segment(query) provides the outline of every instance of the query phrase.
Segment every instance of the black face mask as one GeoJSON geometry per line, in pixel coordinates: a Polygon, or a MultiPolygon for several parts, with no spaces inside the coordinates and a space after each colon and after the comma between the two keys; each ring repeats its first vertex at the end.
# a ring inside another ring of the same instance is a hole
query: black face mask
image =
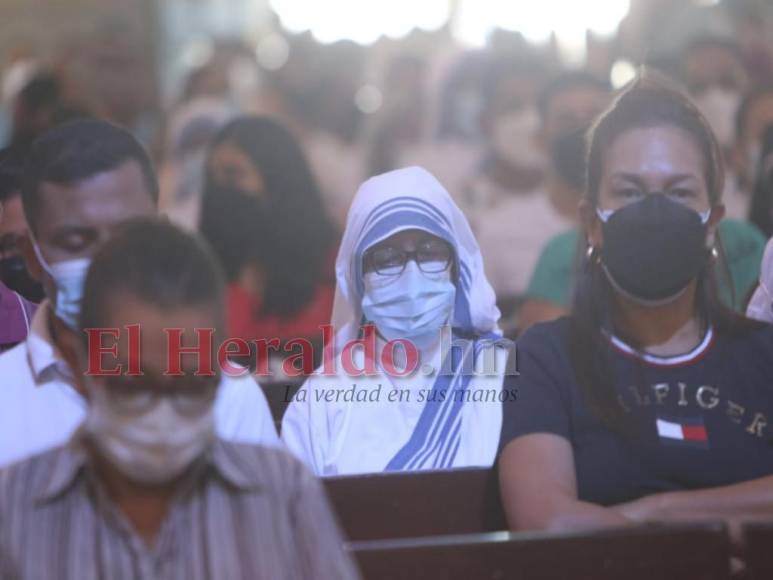
{"type": "Polygon", "coordinates": [[[703,268],[708,256],[706,245],[707,227],[698,213],[658,193],[646,195],[644,199],[615,211],[602,225],[604,239],[601,251],[601,262],[613,286],[635,300],[647,303],[665,303],[679,295],[703,268]]]}
{"type": "Polygon", "coordinates": [[[587,127],[583,127],[558,137],[551,143],[550,150],[553,168],[561,179],[570,186],[579,191],[584,189],[586,157],[586,142],[585,138],[587,127]]]}
{"type": "Polygon", "coordinates": [[[15,255],[0,260],[0,280],[9,288],[31,302],[38,303],[42,301],[44,297],[44,290],[42,285],[31,277],[27,271],[25,262],[21,256],[15,255]]]}
{"type": "Polygon", "coordinates": [[[224,268],[228,280],[233,281],[238,277],[244,265],[258,258],[267,251],[266,243],[271,237],[267,234],[271,224],[269,202],[251,193],[232,188],[208,187],[203,195],[199,228],[201,233],[209,242],[224,268]]]}

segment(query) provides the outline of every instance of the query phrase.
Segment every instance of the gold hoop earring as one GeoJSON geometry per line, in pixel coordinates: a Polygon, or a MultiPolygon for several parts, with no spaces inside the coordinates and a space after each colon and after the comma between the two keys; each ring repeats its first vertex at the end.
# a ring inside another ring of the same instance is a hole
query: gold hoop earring
{"type": "Polygon", "coordinates": [[[599,263],[600,259],[599,253],[596,247],[592,245],[589,245],[586,252],[586,259],[592,262],[599,263]]]}

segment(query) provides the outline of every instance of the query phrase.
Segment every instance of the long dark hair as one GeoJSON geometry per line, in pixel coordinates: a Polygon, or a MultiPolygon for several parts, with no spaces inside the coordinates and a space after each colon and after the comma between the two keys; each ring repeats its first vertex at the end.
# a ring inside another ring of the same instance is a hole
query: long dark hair
{"type": "MultiPolygon", "coordinates": [[[[699,148],[704,162],[705,177],[712,206],[719,204],[724,183],[724,173],[720,149],[706,121],[689,99],[663,81],[644,75],[635,80],[622,91],[589,131],[585,200],[590,209],[596,209],[606,153],[618,137],[632,129],[651,127],[676,127],[686,132],[699,148]]],[[[605,335],[613,332],[612,307],[614,293],[594,251],[582,237],[583,259],[578,272],[567,339],[570,356],[576,379],[584,398],[591,409],[607,426],[618,432],[631,433],[631,425],[626,423],[618,397],[618,393],[610,371],[610,344],[605,335]]],[[[721,301],[716,283],[717,269],[724,265],[720,244],[718,258],[708,260],[697,278],[696,311],[705,325],[713,327],[717,334],[736,335],[760,326],[756,323],[737,314],[721,301]]]]}
{"type": "MultiPolygon", "coordinates": [[[[312,298],[319,284],[333,282],[333,272],[327,268],[338,237],[336,230],[326,212],[321,194],[308,162],[298,142],[287,129],[270,118],[259,116],[237,118],[224,127],[213,140],[210,153],[223,143],[232,144],[249,157],[262,178],[267,196],[267,211],[269,219],[260,226],[269,230],[262,236],[264,248],[244,249],[245,255],[255,256],[262,268],[267,280],[262,302],[262,314],[290,317],[298,313],[312,298]]],[[[204,194],[216,193],[217,189],[208,175],[204,194]]]]}

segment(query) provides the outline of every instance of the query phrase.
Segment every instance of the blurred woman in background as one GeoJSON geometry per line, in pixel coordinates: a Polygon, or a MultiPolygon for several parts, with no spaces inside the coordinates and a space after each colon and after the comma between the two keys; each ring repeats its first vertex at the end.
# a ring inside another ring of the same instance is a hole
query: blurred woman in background
{"type": "Polygon", "coordinates": [[[267,117],[240,117],[227,124],[214,139],[206,164],[206,181],[199,223],[201,231],[222,261],[230,284],[228,292],[228,335],[249,340],[257,338],[319,338],[319,326],[329,321],[334,294],[333,271],[338,234],[327,217],[317,184],[299,144],[284,127],[267,117]]]}

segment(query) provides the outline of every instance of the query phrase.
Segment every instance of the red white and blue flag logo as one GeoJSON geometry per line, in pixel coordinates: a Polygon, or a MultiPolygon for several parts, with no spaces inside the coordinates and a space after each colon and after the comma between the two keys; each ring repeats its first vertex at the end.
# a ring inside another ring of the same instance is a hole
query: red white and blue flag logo
{"type": "Polygon", "coordinates": [[[702,417],[690,418],[681,417],[677,419],[660,417],[656,419],[657,432],[662,443],[684,446],[703,448],[708,448],[708,437],[704,422],[702,417]]]}

